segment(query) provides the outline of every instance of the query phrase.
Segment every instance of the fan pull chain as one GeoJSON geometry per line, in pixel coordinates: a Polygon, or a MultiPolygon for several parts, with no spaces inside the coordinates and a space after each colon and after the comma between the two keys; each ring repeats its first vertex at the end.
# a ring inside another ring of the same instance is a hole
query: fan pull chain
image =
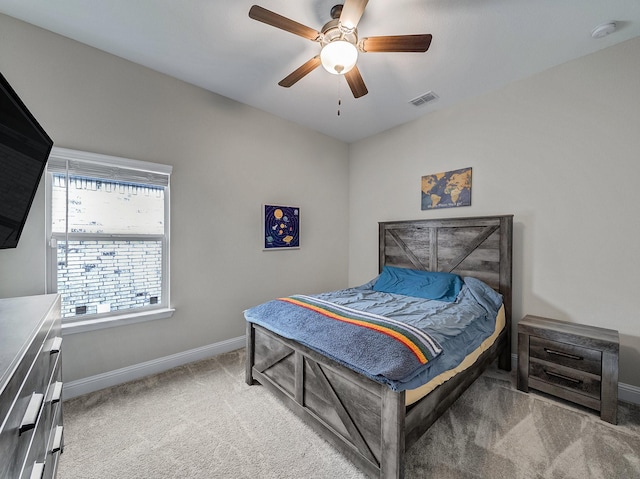
{"type": "Polygon", "coordinates": [[[337,75],[338,93],[338,101],[337,116],[339,117],[341,113],[341,109],[340,111],[341,105],[341,83],[340,79],[341,75],[337,75]]]}

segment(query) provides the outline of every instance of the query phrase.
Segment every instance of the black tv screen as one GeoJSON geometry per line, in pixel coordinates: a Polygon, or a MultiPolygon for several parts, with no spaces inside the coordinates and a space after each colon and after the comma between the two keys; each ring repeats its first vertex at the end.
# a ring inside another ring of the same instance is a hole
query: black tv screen
{"type": "Polygon", "coordinates": [[[51,139],[32,115],[0,72],[0,249],[16,248],[53,144],[51,139]]]}

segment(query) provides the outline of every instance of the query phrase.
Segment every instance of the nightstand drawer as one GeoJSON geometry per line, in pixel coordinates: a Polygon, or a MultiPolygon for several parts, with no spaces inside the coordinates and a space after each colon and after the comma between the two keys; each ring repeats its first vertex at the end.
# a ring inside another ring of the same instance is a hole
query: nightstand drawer
{"type": "Polygon", "coordinates": [[[518,324],[518,361],[517,384],[518,389],[525,392],[532,388],[598,411],[602,419],[613,424],[617,423],[619,334],[614,330],[575,323],[570,323],[540,316],[526,315],[518,324]]]}
{"type": "Polygon", "coordinates": [[[539,359],[573,369],[590,373],[600,376],[602,367],[602,353],[599,351],[583,347],[542,338],[530,336],[530,357],[539,359]]]}
{"type": "MultiPolygon", "coordinates": [[[[536,378],[547,383],[566,389],[600,400],[601,382],[600,377],[596,376],[573,369],[557,366],[551,363],[538,361],[531,358],[529,376],[531,378],[536,378]]],[[[557,395],[562,396],[562,394],[557,395]]]]}

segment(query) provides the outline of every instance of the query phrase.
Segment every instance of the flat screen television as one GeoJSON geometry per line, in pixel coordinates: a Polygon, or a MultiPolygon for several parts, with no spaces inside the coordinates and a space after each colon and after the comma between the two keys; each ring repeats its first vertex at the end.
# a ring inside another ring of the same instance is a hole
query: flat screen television
{"type": "Polygon", "coordinates": [[[0,249],[16,248],[53,144],[52,140],[42,128],[0,72],[0,249]]]}

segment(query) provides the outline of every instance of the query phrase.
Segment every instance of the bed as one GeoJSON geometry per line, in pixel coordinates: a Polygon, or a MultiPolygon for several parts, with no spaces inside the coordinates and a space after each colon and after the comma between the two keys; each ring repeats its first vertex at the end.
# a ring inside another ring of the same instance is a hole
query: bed
{"type": "Polygon", "coordinates": [[[299,342],[280,335],[252,321],[247,321],[247,349],[246,384],[261,384],[282,400],[287,406],[370,477],[400,478],[404,476],[405,453],[495,359],[501,369],[511,370],[512,234],[512,215],[482,217],[381,222],[379,226],[379,271],[392,268],[455,273],[461,277],[479,279],[502,296],[501,323],[487,340],[454,371],[444,373],[422,387],[422,392],[414,393],[421,388],[405,389],[379,382],[299,342]]]}

